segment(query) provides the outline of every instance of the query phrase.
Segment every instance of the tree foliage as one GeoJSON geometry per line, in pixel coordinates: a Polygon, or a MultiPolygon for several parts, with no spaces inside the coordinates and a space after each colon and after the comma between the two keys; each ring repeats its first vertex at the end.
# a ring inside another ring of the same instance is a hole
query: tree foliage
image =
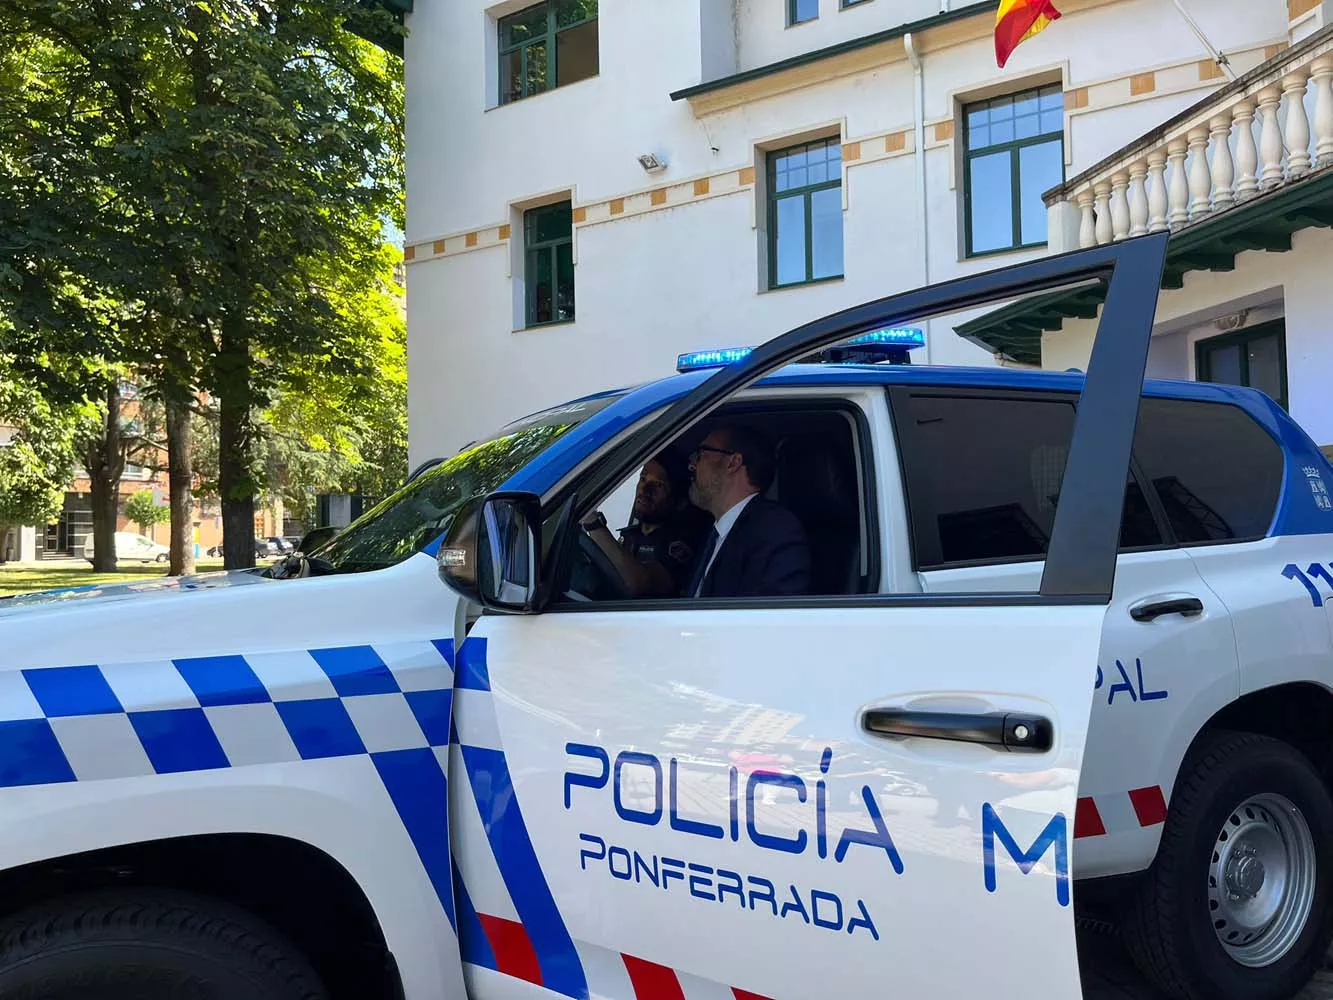
{"type": "Polygon", "coordinates": [[[385,220],[402,223],[402,94],[400,61],[348,30],[353,22],[380,34],[392,32],[388,14],[347,0],[7,0],[0,8],[0,161],[0,234],[0,277],[0,309],[12,316],[10,353],[32,358],[55,396],[99,398],[114,365],[146,380],[161,400],[180,409],[207,392],[217,400],[218,486],[224,509],[228,565],[251,565],[254,499],[265,486],[261,415],[288,399],[319,396],[330,383],[367,379],[380,332],[371,318],[351,305],[374,293],[383,274],[385,220]]]}
{"type": "Polygon", "coordinates": [[[148,534],[153,526],[167,522],[171,516],[169,508],[158,505],[157,500],[152,491],[144,490],[135,493],[125,501],[123,510],[126,518],[138,525],[142,534],[148,534]]]}
{"type": "Polygon", "coordinates": [[[58,517],[63,503],[65,489],[76,467],[75,436],[81,422],[90,418],[86,409],[76,407],[54,408],[37,389],[18,380],[4,357],[0,355],[0,537],[9,526],[27,524],[44,524],[58,517]]]}

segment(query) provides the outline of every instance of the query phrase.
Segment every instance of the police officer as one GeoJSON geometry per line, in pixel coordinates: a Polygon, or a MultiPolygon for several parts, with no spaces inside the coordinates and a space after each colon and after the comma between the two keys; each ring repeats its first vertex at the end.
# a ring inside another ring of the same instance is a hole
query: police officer
{"type": "Polygon", "coordinates": [[[708,520],[688,500],[688,471],[684,460],[669,449],[660,453],[644,465],[638,480],[630,525],[621,530],[619,542],[612,534],[601,511],[594,511],[583,519],[582,526],[619,572],[630,593],[636,596],[668,597],[681,595],[687,582],[701,537],[708,528],[708,520]]]}

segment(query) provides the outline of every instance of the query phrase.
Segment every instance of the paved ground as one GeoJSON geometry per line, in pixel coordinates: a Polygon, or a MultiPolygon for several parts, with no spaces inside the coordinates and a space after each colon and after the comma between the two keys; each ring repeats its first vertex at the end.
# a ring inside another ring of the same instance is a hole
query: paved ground
{"type": "MultiPolygon", "coordinates": [[[[1080,931],[1079,938],[1080,963],[1083,970],[1084,1000],[1162,1000],[1161,995],[1146,985],[1133,968],[1113,935],[1097,931],[1080,931]]],[[[1294,1000],[1333,1000],[1333,956],[1325,970],[1320,973],[1314,982],[1294,1000]]]]}

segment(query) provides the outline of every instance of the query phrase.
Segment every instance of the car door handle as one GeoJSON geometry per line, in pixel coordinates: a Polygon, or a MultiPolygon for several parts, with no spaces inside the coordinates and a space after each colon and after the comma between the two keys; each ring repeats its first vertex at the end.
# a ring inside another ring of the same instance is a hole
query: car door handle
{"type": "Polygon", "coordinates": [[[1186,595],[1162,599],[1150,599],[1131,606],[1128,611],[1134,620],[1140,622],[1150,622],[1164,615],[1178,614],[1184,617],[1193,617],[1202,613],[1204,609],[1202,601],[1195,597],[1186,595]]]}
{"type": "Polygon", "coordinates": [[[866,709],[861,721],[867,732],[877,735],[896,737],[911,737],[971,743],[1017,752],[1047,752],[1053,745],[1053,725],[1047,718],[1019,713],[958,713],[919,711],[891,708],[866,709]]]}

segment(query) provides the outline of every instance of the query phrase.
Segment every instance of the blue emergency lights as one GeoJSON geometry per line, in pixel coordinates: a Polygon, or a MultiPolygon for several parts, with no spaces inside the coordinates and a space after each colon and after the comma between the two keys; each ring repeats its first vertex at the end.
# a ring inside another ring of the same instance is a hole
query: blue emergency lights
{"type": "Polygon", "coordinates": [[[738,347],[724,349],[700,351],[678,355],[676,370],[681,373],[699,369],[722,367],[743,359],[753,351],[753,347],[738,347]]]}
{"type": "MultiPolygon", "coordinates": [[[[907,351],[925,345],[924,331],[914,326],[879,330],[860,335],[802,359],[803,363],[909,363],[907,351]]],[[[684,373],[696,370],[724,367],[745,358],[753,351],[753,347],[737,347],[692,352],[679,355],[676,364],[677,372],[684,373]]]]}
{"type": "Polygon", "coordinates": [[[866,345],[889,345],[909,348],[922,347],[926,344],[924,332],[921,328],[908,327],[879,330],[856,337],[838,347],[848,347],[866,345]]]}

